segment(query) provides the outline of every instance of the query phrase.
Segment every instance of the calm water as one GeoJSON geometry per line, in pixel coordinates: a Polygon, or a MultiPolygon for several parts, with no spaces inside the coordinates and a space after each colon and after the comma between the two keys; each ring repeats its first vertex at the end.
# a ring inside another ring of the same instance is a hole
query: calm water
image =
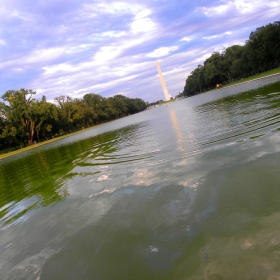
{"type": "Polygon", "coordinates": [[[0,279],[172,279],[280,279],[280,84],[278,83],[267,93],[260,91],[252,93],[235,94],[226,89],[220,90],[179,101],[112,122],[64,139],[0,161],[0,279]]]}

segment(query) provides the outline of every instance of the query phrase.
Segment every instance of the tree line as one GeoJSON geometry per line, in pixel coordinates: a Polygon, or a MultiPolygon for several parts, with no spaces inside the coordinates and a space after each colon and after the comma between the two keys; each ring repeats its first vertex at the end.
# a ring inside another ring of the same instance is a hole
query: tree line
{"type": "Polygon", "coordinates": [[[18,149],[41,141],[46,140],[91,126],[109,121],[132,114],[145,110],[147,106],[145,102],[138,98],[129,98],[121,95],[117,95],[107,98],[97,94],[91,93],[84,95],[82,99],[72,98],[66,95],[57,96],[54,100],[57,105],[47,102],[45,95],[39,101],[33,96],[37,93],[33,90],[21,89],[19,90],[9,90],[4,93],[1,98],[3,102],[0,102],[0,150],[9,150],[13,147],[18,149]]]}
{"type": "Polygon", "coordinates": [[[280,20],[265,26],[259,27],[255,31],[251,32],[249,37],[244,46],[234,45],[225,49],[221,52],[215,52],[205,61],[203,65],[200,65],[187,77],[184,89],[181,95],[190,96],[213,88],[218,84],[225,84],[269,70],[280,66],[280,20]]]}

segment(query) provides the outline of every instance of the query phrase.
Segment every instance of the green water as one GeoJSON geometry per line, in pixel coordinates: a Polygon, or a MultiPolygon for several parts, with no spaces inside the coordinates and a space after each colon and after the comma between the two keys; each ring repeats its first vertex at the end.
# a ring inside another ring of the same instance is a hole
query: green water
{"type": "Polygon", "coordinates": [[[262,89],[235,95],[224,89],[178,101],[109,123],[61,140],[0,161],[0,279],[200,279],[280,279],[280,82],[262,89]]]}

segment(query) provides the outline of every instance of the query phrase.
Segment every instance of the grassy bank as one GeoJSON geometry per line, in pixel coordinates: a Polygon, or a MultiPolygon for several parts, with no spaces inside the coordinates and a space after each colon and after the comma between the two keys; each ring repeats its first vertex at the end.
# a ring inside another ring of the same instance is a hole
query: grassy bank
{"type": "Polygon", "coordinates": [[[60,140],[67,137],[74,135],[87,130],[91,129],[97,126],[93,126],[93,127],[86,128],[82,130],[79,130],[75,132],[63,135],[64,136],[59,136],[52,139],[37,143],[38,144],[33,144],[29,146],[16,150],[4,154],[0,154],[0,160],[7,157],[18,154],[22,152],[26,151],[42,146],[46,144],[48,144],[55,141],[60,140]]]}
{"type": "Polygon", "coordinates": [[[251,81],[257,79],[264,78],[264,77],[280,73],[280,67],[274,69],[258,74],[242,79],[241,79],[237,81],[231,82],[233,83],[226,84],[222,87],[225,87],[232,86],[237,84],[251,81]]]}

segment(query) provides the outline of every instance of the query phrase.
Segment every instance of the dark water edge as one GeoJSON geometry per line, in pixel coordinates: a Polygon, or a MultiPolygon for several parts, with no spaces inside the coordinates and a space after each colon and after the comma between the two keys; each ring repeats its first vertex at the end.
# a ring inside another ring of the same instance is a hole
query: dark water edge
{"type": "Polygon", "coordinates": [[[278,279],[280,275],[280,238],[279,234],[280,200],[280,82],[256,90],[237,94],[222,89],[176,102],[101,126],[1,161],[0,169],[0,279],[278,279]]]}

